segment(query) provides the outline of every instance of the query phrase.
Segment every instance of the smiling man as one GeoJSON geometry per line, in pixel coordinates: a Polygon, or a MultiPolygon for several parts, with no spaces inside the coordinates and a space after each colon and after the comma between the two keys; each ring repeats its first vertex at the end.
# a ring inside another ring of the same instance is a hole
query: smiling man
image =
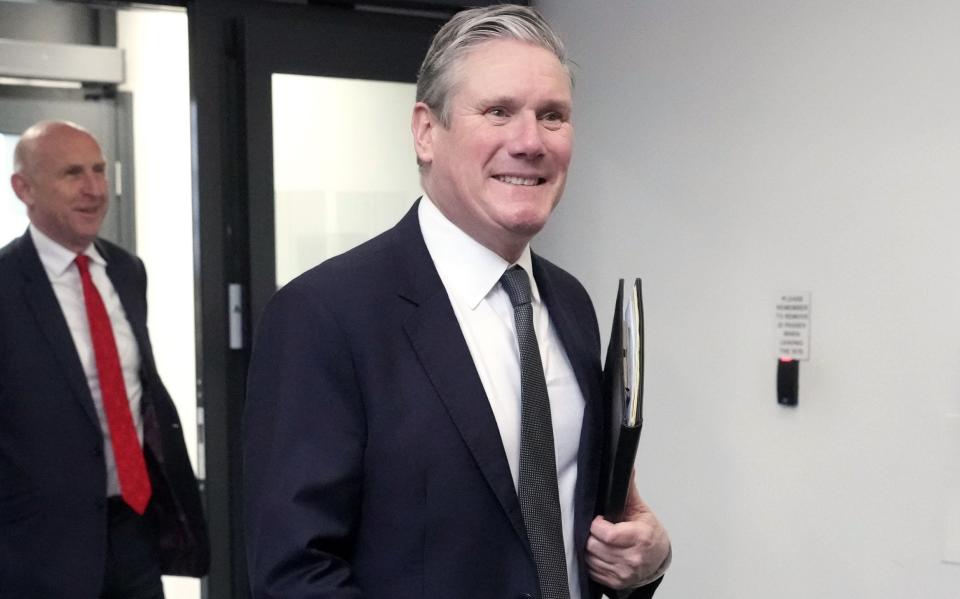
{"type": "Polygon", "coordinates": [[[411,125],[424,195],[394,229],[309,271],[276,293],[261,319],[251,363],[245,422],[245,488],[248,560],[254,597],[396,598],[493,598],[596,599],[604,587],[638,599],[652,596],[669,562],[670,543],[662,526],[633,488],[624,522],[613,524],[595,515],[603,428],[599,331],[589,296],[571,275],[530,251],[530,240],[543,228],[563,193],[573,145],[571,79],[561,41],[536,12],[523,6],[502,5],[460,12],[438,32],[421,67],[411,125]]]}
{"type": "Polygon", "coordinates": [[[423,166],[422,187],[444,216],[477,242],[510,262],[517,260],[532,237],[543,227],[562,194],[571,157],[573,135],[570,75],[552,51],[529,42],[510,38],[481,44],[460,59],[460,78],[449,91],[449,106],[441,107],[439,116],[424,97],[414,108],[413,129],[418,158],[423,166]]]}
{"type": "Polygon", "coordinates": [[[25,130],[16,148],[12,188],[27,209],[30,225],[25,234],[0,250],[0,573],[0,597],[154,599],[163,597],[161,574],[204,576],[209,560],[207,535],[199,496],[174,405],[156,371],[146,324],[146,274],[141,260],[97,236],[109,206],[104,157],[96,140],[81,127],[64,121],[44,121],[25,130]]]}

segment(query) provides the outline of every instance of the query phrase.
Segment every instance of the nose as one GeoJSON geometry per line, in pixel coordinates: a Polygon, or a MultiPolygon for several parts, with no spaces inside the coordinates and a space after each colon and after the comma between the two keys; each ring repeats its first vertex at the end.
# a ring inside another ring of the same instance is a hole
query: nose
{"type": "Polygon", "coordinates": [[[543,137],[544,130],[537,116],[531,113],[524,113],[517,116],[512,124],[512,135],[508,147],[512,156],[529,160],[535,160],[540,158],[545,154],[546,148],[543,137]]]}
{"type": "Polygon", "coordinates": [[[89,171],[84,174],[82,190],[89,195],[105,196],[107,192],[107,182],[104,172],[89,171]]]}

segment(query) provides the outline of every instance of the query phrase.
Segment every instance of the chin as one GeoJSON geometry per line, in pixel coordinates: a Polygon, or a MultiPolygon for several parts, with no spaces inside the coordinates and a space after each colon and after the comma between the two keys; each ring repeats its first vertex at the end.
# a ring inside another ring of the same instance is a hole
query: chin
{"type": "Polygon", "coordinates": [[[538,204],[527,207],[519,211],[513,215],[512,219],[515,229],[529,231],[535,233],[544,227],[550,216],[554,206],[554,202],[547,205],[543,203],[538,204]]]}
{"type": "Polygon", "coordinates": [[[533,219],[531,220],[525,220],[515,221],[509,228],[512,233],[519,237],[526,237],[528,240],[540,232],[546,223],[546,219],[533,219]]]}

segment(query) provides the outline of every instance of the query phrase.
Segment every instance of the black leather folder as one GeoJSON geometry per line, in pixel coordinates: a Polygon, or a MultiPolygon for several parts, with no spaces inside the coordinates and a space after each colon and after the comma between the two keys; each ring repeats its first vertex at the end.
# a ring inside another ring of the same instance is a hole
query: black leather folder
{"type": "Polygon", "coordinates": [[[610,339],[603,374],[605,425],[604,451],[601,464],[600,511],[608,521],[617,522],[622,520],[642,427],[643,379],[643,317],[641,281],[638,277],[625,294],[624,280],[620,279],[610,339]]]}

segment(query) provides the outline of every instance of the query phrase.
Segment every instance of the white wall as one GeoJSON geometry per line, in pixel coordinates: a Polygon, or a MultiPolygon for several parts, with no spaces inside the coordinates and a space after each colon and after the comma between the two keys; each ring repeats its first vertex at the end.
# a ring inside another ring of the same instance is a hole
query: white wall
{"type": "MultiPolygon", "coordinates": [[[[193,230],[187,18],[185,12],[170,10],[119,10],[118,15],[118,46],[125,49],[126,81],[120,88],[133,94],[137,253],[144,260],[148,274],[149,327],[158,369],[177,406],[187,447],[196,472],[197,466],[196,384],[194,318],[193,230]]],[[[200,583],[197,579],[165,577],[164,583],[167,599],[189,599],[200,596],[200,583]]]]}
{"type": "Polygon", "coordinates": [[[564,202],[534,247],[580,276],[597,303],[603,329],[609,326],[617,277],[643,276],[647,322],[647,420],[637,469],[642,492],[665,521],[675,543],[675,562],[658,598],[805,599],[894,598],[955,599],[960,591],[960,563],[960,304],[959,236],[960,208],[960,5],[952,0],[798,1],[692,0],[569,2],[545,0],[537,4],[565,37],[577,68],[575,162],[564,202]],[[812,358],[800,366],[800,403],[796,409],[779,407],[775,398],[774,298],[782,290],[812,291],[812,358]]]}

